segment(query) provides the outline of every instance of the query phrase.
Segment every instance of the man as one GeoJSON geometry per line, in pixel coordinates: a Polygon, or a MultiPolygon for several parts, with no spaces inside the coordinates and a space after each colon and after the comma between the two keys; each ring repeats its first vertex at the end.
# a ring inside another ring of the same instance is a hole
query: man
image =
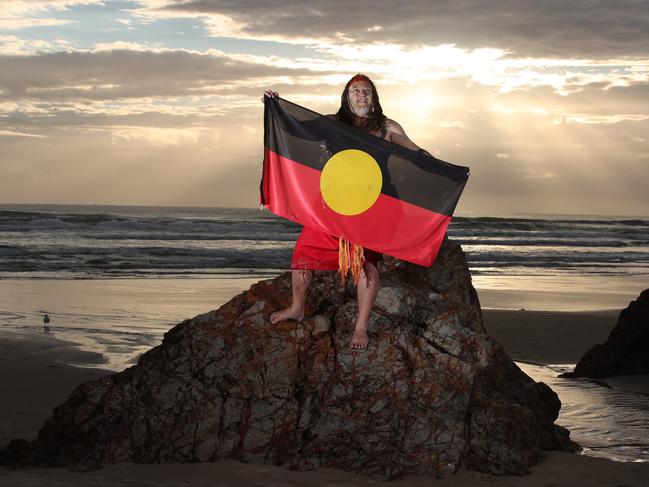
{"type": "MultiPolygon", "coordinates": [[[[350,257],[352,270],[356,282],[359,311],[350,347],[355,350],[366,350],[368,343],[367,329],[370,313],[379,289],[379,274],[376,266],[382,256],[377,252],[363,248],[355,244],[350,245],[334,236],[310,228],[304,227],[296,243],[291,263],[292,273],[292,301],[288,308],[275,312],[270,317],[271,323],[292,319],[299,321],[303,319],[306,295],[314,270],[335,270],[350,257]],[[353,249],[341,259],[339,253],[345,248],[353,249]]],[[[412,150],[425,152],[409,139],[400,125],[383,114],[377,91],[372,81],[366,75],[358,74],[348,81],[341,96],[341,106],[334,117],[339,121],[350,124],[367,133],[384,139],[412,150]]],[[[272,98],[278,96],[277,92],[266,90],[263,95],[272,98]]],[[[343,267],[343,276],[347,271],[347,267],[343,267]]]]}

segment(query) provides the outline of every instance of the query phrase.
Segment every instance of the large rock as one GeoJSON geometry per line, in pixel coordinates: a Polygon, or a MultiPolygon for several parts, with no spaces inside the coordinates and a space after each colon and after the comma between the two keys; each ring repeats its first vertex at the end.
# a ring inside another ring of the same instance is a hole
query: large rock
{"type": "Polygon", "coordinates": [[[306,319],[270,325],[267,315],[289,303],[291,281],[289,273],[256,284],[217,310],[183,322],[165,334],[163,343],[144,354],[136,365],[120,373],[80,385],[43,426],[36,441],[15,440],[2,452],[3,463],[18,466],[68,466],[81,471],[119,462],[209,462],[224,458],[304,469],[331,467],[386,479],[415,474],[444,475],[462,466],[494,474],[523,474],[542,459],[542,450],[571,447],[567,430],[554,425],[561,403],[550,387],[533,381],[514,364],[501,346],[485,334],[479,304],[461,247],[446,241],[434,266],[429,269],[394,261],[382,264],[381,288],[370,320],[370,344],[367,352],[354,352],[349,346],[357,310],[353,286],[342,287],[335,273],[317,273],[310,287],[306,319]]]}
{"type": "Polygon", "coordinates": [[[637,299],[631,302],[627,308],[621,311],[616,324],[605,343],[596,345],[586,352],[579,361],[573,372],[562,374],[562,377],[587,377],[599,379],[619,375],[649,373],[649,289],[645,289],[637,299]]]}

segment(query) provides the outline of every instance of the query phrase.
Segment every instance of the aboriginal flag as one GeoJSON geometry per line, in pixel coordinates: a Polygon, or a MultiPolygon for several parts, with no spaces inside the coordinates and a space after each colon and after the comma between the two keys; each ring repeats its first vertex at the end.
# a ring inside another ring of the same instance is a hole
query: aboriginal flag
{"type": "Polygon", "coordinates": [[[451,164],[392,143],[337,120],[330,116],[324,116],[282,99],[264,97],[264,157],[261,187],[261,203],[273,213],[306,226],[406,261],[426,266],[432,265],[469,174],[469,168],[451,164]]]}

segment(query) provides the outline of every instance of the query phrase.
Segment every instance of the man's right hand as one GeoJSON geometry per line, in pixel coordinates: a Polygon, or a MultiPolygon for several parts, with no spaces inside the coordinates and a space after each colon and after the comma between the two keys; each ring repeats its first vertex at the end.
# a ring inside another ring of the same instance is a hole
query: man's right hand
{"type": "Polygon", "coordinates": [[[265,90],[261,99],[262,102],[264,102],[264,97],[274,98],[279,96],[277,92],[270,90],[265,90]]]}

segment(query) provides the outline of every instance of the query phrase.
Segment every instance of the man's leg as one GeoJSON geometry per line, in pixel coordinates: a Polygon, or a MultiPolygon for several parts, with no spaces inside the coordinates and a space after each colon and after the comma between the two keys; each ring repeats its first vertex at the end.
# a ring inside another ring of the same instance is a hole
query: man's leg
{"type": "Polygon", "coordinates": [[[363,350],[367,347],[368,341],[367,330],[370,313],[379,290],[379,275],[378,271],[374,265],[370,263],[366,263],[363,268],[357,286],[357,294],[359,310],[351,345],[352,349],[363,350]]]}
{"type": "Polygon", "coordinates": [[[313,274],[313,270],[292,270],[292,301],[289,307],[271,314],[270,320],[273,324],[287,319],[302,320],[304,316],[304,312],[306,296],[307,291],[313,274]]]}

